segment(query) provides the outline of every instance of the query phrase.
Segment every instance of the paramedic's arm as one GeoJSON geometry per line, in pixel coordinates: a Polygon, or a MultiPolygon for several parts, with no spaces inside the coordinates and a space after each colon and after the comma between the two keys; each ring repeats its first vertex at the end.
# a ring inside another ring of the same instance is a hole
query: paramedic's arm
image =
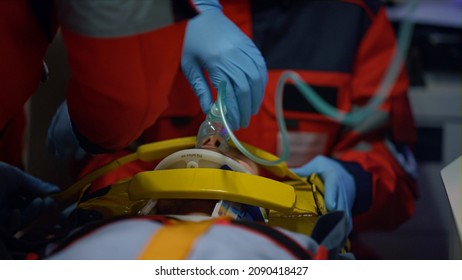
{"type": "Polygon", "coordinates": [[[185,75],[199,99],[201,107],[205,114],[209,111],[213,103],[211,91],[203,71],[206,71],[213,86],[217,90],[221,81],[227,82],[225,105],[231,126],[235,131],[240,127],[248,127],[251,114],[256,114],[262,102],[267,79],[267,71],[265,62],[260,52],[251,40],[233,23],[223,14],[221,5],[218,0],[193,0],[192,2],[199,14],[188,22],[184,42],[181,65],[185,75]]]}
{"type": "MultiPolygon", "coordinates": [[[[340,141],[336,145],[332,153],[336,159],[342,162],[355,162],[366,172],[370,174],[371,178],[369,182],[364,180],[356,181],[357,186],[363,190],[368,188],[364,184],[371,184],[371,202],[369,207],[353,215],[353,227],[355,231],[359,231],[371,229],[391,229],[395,228],[408,219],[414,212],[417,189],[416,182],[413,176],[415,167],[409,147],[416,139],[414,120],[407,96],[408,82],[404,68],[392,88],[390,95],[382,105],[376,110],[375,114],[363,122],[353,127],[346,127],[345,133],[339,136],[340,141]]],[[[394,32],[383,7],[375,16],[373,23],[361,42],[355,63],[352,101],[354,107],[363,105],[372,98],[388,67],[396,43],[394,32]]]]}
{"type": "Polygon", "coordinates": [[[159,6],[150,1],[124,1],[58,0],[57,4],[62,25],[61,32],[67,49],[72,76],[69,84],[67,98],[73,130],[81,146],[89,153],[104,153],[124,148],[139,137],[145,129],[153,124],[168,105],[168,96],[180,65],[195,91],[204,112],[208,111],[212,103],[211,93],[204,77],[204,69],[213,86],[217,87],[222,80],[227,82],[227,97],[225,101],[230,123],[234,129],[248,125],[251,115],[256,113],[261,104],[267,79],[266,65],[260,53],[253,43],[233,24],[222,13],[221,6],[217,0],[190,1],[196,10],[185,20],[160,27],[154,24],[153,15],[159,14],[159,6]]]}

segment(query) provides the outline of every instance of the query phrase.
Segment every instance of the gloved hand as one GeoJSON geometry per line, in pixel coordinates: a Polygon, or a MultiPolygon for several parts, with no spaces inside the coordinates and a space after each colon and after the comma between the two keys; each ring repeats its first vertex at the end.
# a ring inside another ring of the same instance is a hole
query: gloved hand
{"type": "Polygon", "coordinates": [[[80,146],[78,140],[77,140],[73,131],[68,110],[67,103],[63,102],[58,108],[55,114],[52,119],[51,123],[48,129],[47,140],[47,147],[50,154],[56,159],[60,161],[68,162],[71,160],[77,160],[82,158],[86,153],[80,146]]]}
{"type": "Polygon", "coordinates": [[[309,162],[301,167],[292,169],[293,172],[302,177],[309,177],[313,172],[319,175],[323,181],[325,194],[324,193],[324,198],[327,210],[332,211],[344,211],[346,215],[349,233],[352,229],[352,215],[351,210],[355,201],[356,191],[355,181],[352,175],[342,167],[343,166],[334,160],[324,156],[318,156],[309,162]]]}
{"type": "Polygon", "coordinates": [[[249,125],[251,114],[256,114],[261,105],[267,80],[267,71],[265,62],[260,52],[251,40],[223,14],[218,0],[192,0],[193,3],[200,14],[189,21],[186,30],[181,63],[182,69],[198,98],[203,112],[207,113],[213,104],[212,95],[203,71],[204,69],[208,72],[211,83],[217,90],[221,81],[225,81],[227,85],[225,105],[227,109],[227,120],[233,130],[249,125]]]}
{"type": "Polygon", "coordinates": [[[30,224],[30,222],[49,209],[55,207],[55,201],[47,195],[60,191],[57,186],[42,181],[13,166],[0,161],[0,227],[8,233],[12,234],[30,224]]]}

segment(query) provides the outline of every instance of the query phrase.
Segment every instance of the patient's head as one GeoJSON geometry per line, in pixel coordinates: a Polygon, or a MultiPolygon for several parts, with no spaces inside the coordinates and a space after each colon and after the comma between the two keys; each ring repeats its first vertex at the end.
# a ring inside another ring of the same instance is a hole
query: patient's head
{"type": "MultiPolygon", "coordinates": [[[[205,139],[198,149],[191,149],[179,151],[174,153],[163,160],[156,166],[156,170],[184,168],[213,168],[231,170],[255,175],[259,175],[258,165],[246,157],[237,149],[229,146],[224,150],[219,150],[221,140],[218,137],[212,136],[205,139]]],[[[217,206],[217,200],[195,199],[161,199],[156,202],[155,207],[149,212],[153,214],[172,215],[203,215],[210,216],[217,206]]]]}

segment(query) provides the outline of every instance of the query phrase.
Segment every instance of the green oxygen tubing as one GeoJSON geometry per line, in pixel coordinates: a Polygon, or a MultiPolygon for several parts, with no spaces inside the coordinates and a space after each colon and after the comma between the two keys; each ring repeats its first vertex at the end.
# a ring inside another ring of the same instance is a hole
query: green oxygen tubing
{"type": "Polygon", "coordinates": [[[227,133],[226,138],[230,138],[239,151],[250,159],[259,164],[267,166],[273,166],[286,161],[289,155],[290,148],[288,142],[288,135],[283,114],[282,101],[282,94],[285,82],[292,79],[296,87],[309,102],[321,113],[332,118],[340,123],[351,126],[357,124],[372,114],[385,100],[389,94],[392,86],[398,75],[409,46],[413,29],[413,25],[412,14],[415,10],[420,0],[410,0],[408,3],[408,10],[404,20],[398,31],[398,45],[385,75],[380,84],[374,97],[364,106],[352,112],[343,112],[332,106],[326,102],[294,71],[286,71],[282,73],[277,83],[275,107],[278,126],[282,139],[282,153],[277,160],[271,161],[260,158],[249,152],[240,142],[235,136],[226,120],[226,110],[223,103],[226,93],[226,82],[221,82],[219,86],[217,101],[213,107],[218,107],[219,114],[221,117],[221,122],[225,128],[227,133]]]}

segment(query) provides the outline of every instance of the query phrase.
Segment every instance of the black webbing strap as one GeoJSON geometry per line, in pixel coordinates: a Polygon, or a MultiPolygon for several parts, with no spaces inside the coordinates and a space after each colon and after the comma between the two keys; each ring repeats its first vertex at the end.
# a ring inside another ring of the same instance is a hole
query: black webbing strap
{"type": "Polygon", "coordinates": [[[263,224],[259,223],[240,221],[232,220],[234,221],[230,221],[231,224],[245,228],[266,236],[276,243],[280,246],[286,249],[296,257],[300,259],[313,259],[313,256],[303,247],[296,243],[293,239],[286,235],[282,232],[274,228],[267,226],[263,224]]]}

